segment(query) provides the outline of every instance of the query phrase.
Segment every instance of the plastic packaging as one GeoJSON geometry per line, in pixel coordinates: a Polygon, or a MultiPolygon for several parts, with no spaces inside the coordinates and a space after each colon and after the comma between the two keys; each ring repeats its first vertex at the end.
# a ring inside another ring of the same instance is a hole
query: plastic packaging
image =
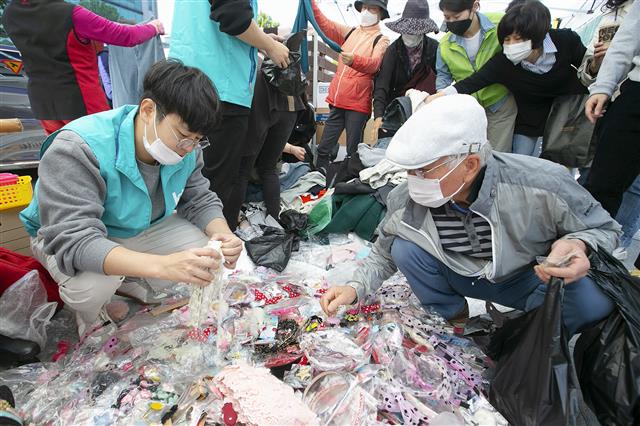
{"type": "Polygon", "coordinates": [[[307,358],[316,370],[321,371],[354,370],[357,367],[366,363],[368,359],[368,354],[354,340],[350,335],[338,329],[327,329],[311,333],[303,334],[300,339],[300,346],[304,351],[307,358]]]}
{"type": "Polygon", "coordinates": [[[602,424],[637,424],[640,419],[640,357],[640,279],[629,274],[621,263],[603,249],[600,249],[591,256],[592,267],[590,275],[601,290],[615,302],[616,308],[609,317],[596,326],[583,332],[577,342],[574,351],[578,373],[585,400],[592,409],[602,424]]]}
{"type": "MultiPolygon", "coordinates": [[[[222,284],[222,259],[217,269],[214,273],[214,277],[209,285],[205,287],[196,286],[192,286],[192,291],[189,303],[190,320],[189,325],[195,327],[200,328],[205,324],[211,324],[212,320],[211,311],[214,304],[219,302],[222,284]]],[[[206,248],[211,248],[219,252],[221,248],[221,241],[209,241],[206,248]]],[[[217,312],[221,308],[218,306],[217,312]]]]}
{"type": "Polygon", "coordinates": [[[319,233],[331,222],[332,214],[332,196],[325,195],[313,208],[308,215],[308,223],[309,225],[305,232],[308,237],[319,233]]]}
{"type": "MultiPolygon", "coordinates": [[[[471,341],[453,335],[451,327],[437,314],[426,311],[413,295],[405,278],[398,274],[383,284],[380,290],[359,308],[327,319],[321,311],[319,297],[327,286],[326,275],[343,268],[356,268],[360,260],[358,253],[368,246],[349,236],[330,235],[302,243],[302,253],[295,253],[290,266],[282,273],[263,267],[252,267],[229,274],[221,288],[226,308],[218,311],[217,299],[207,307],[208,317],[201,328],[190,327],[189,306],[154,315],[145,310],[126,320],[112,336],[99,329],[77,345],[71,344],[60,361],[43,368],[18,373],[0,372],[0,381],[7,381],[18,396],[25,420],[37,424],[63,425],[72,424],[115,425],[162,424],[168,420],[179,425],[220,424],[229,421],[256,420],[263,412],[261,404],[247,404],[236,407],[232,400],[236,391],[244,398],[256,389],[269,391],[268,398],[278,398],[270,415],[278,416],[285,412],[279,386],[257,381],[250,369],[245,383],[251,391],[239,389],[231,394],[212,377],[240,363],[270,368],[273,375],[284,374],[284,383],[299,391],[306,390],[308,404],[326,424],[343,425],[415,424],[424,420],[461,422],[502,426],[507,424],[482,395],[488,390],[482,373],[485,368],[484,355],[471,341]],[[217,349],[218,338],[222,335],[230,344],[221,358],[217,349]],[[307,259],[325,265],[321,268],[305,263],[307,259]],[[387,411],[386,397],[396,400],[387,411]],[[218,325],[218,312],[223,314],[218,325]]],[[[291,395],[292,389],[286,385],[284,393],[291,395]]],[[[278,418],[278,424],[292,424],[278,418]]]]}
{"type": "Polygon", "coordinates": [[[291,232],[298,233],[302,231],[307,228],[308,222],[308,217],[306,214],[297,212],[296,210],[287,210],[280,213],[279,221],[283,227],[287,232],[291,232]]]}
{"type": "Polygon", "coordinates": [[[301,31],[293,34],[288,38],[285,44],[290,50],[289,56],[290,62],[288,66],[283,69],[276,65],[272,60],[268,58],[263,61],[262,68],[262,72],[269,83],[275,87],[283,94],[287,96],[300,96],[305,90],[307,86],[306,77],[301,68],[301,57],[300,48],[302,41],[306,39],[306,31],[301,31]]]}
{"type": "Polygon", "coordinates": [[[54,314],[57,306],[57,302],[47,302],[47,293],[41,282],[37,270],[32,270],[8,288],[0,297],[0,333],[8,337],[19,338],[37,343],[42,349],[47,341],[46,327],[54,314]]]}
{"type": "Polygon", "coordinates": [[[377,399],[361,386],[357,378],[351,374],[335,372],[325,372],[316,377],[305,390],[303,398],[305,402],[318,416],[321,420],[323,425],[369,425],[376,419],[377,405],[377,399]]]}
{"type": "Polygon", "coordinates": [[[281,272],[285,269],[289,261],[293,247],[294,235],[286,233],[284,230],[271,227],[263,227],[264,232],[262,236],[255,238],[245,243],[245,247],[252,261],[257,265],[267,267],[275,270],[281,272]]]}

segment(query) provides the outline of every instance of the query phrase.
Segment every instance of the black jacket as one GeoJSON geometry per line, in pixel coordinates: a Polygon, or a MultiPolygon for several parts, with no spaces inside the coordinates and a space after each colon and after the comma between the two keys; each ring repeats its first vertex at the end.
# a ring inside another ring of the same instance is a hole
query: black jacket
{"type": "Polygon", "coordinates": [[[425,35],[423,42],[422,60],[410,74],[409,69],[409,61],[407,52],[401,37],[392,43],[385,52],[380,69],[375,79],[373,107],[375,118],[382,117],[386,107],[395,97],[404,96],[406,90],[414,87],[407,87],[407,84],[416,73],[422,68],[426,67],[427,71],[432,71],[435,76],[436,68],[436,54],[438,47],[437,41],[425,35]]]}
{"type": "Polygon", "coordinates": [[[493,83],[500,83],[507,87],[513,94],[518,107],[518,113],[515,126],[515,134],[521,134],[529,136],[542,136],[553,101],[557,96],[588,93],[587,89],[580,81],[577,76],[577,68],[581,65],[586,49],[577,33],[569,29],[552,30],[548,32],[557,50],[555,63],[550,71],[544,74],[537,74],[525,69],[520,65],[514,65],[501,53],[497,54],[491,59],[479,70],[467,78],[460,81],[454,85],[459,94],[471,94],[493,83]]]}
{"type": "Polygon", "coordinates": [[[220,31],[233,36],[240,35],[248,29],[254,16],[251,2],[247,0],[209,0],[211,7],[210,19],[220,24],[220,31]]]}
{"type": "Polygon", "coordinates": [[[73,30],[72,13],[76,5],[59,0],[32,0],[28,1],[12,1],[6,6],[2,19],[4,27],[17,48],[21,52],[25,71],[29,78],[27,84],[28,94],[31,108],[36,118],[42,120],[71,120],[87,115],[86,98],[105,95],[102,93],[82,93],[79,82],[88,83],[84,72],[79,74],[72,64],[84,65],[86,58],[95,57],[95,50],[90,43],[80,40],[73,30]]]}

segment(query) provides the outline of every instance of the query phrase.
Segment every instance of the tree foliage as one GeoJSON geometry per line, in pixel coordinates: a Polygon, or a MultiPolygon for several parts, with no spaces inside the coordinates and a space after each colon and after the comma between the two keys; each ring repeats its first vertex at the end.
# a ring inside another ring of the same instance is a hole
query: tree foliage
{"type": "MultiPolygon", "coordinates": [[[[121,18],[116,8],[100,0],[81,0],[79,3],[80,6],[84,7],[98,15],[115,22],[118,22],[121,18]]],[[[0,0],[1,2],[6,0],[0,0]]]]}

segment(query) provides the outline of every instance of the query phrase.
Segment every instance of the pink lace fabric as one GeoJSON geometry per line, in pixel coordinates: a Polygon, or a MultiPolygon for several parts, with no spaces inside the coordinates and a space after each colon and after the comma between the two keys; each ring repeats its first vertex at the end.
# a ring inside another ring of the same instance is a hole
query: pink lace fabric
{"type": "Polygon", "coordinates": [[[248,425],[298,426],[307,425],[320,425],[319,419],[294,393],[293,389],[276,378],[265,368],[258,368],[243,364],[226,366],[215,378],[220,390],[225,396],[224,402],[233,404],[233,408],[238,414],[238,422],[248,425]]]}

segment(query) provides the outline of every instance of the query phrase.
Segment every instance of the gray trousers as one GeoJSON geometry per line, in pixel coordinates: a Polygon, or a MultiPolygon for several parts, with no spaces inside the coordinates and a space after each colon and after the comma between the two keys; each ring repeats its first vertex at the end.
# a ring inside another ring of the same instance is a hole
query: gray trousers
{"type": "Polygon", "coordinates": [[[318,167],[324,167],[335,158],[334,149],[337,145],[343,130],[346,130],[347,146],[347,155],[352,155],[356,153],[358,145],[362,142],[364,130],[370,115],[364,113],[335,107],[331,107],[331,111],[325,126],[321,141],[318,147],[318,167]]]}
{"type": "MultiPolygon", "coordinates": [[[[75,312],[80,334],[95,322],[103,306],[108,303],[126,277],[105,275],[93,272],[81,272],[72,277],[65,274],[60,271],[54,256],[45,254],[43,248],[44,242],[41,237],[31,238],[31,247],[35,258],[40,261],[58,284],[61,298],[67,307],[75,312]]],[[[175,214],[134,237],[125,239],[110,238],[129,250],[160,255],[165,255],[188,249],[203,247],[208,243],[208,238],[199,228],[175,214]]],[[[156,289],[172,284],[162,280],[148,279],[149,284],[156,289]]]]}
{"type": "Polygon", "coordinates": [[[486,108],[486,113],[488,122],[487,137],[494,150],[508,153],[512,152],[512,145],[516,118],[518,111],[516,102],[512,94],[508,94],[504,103],[495,113],[486,108]]]}

